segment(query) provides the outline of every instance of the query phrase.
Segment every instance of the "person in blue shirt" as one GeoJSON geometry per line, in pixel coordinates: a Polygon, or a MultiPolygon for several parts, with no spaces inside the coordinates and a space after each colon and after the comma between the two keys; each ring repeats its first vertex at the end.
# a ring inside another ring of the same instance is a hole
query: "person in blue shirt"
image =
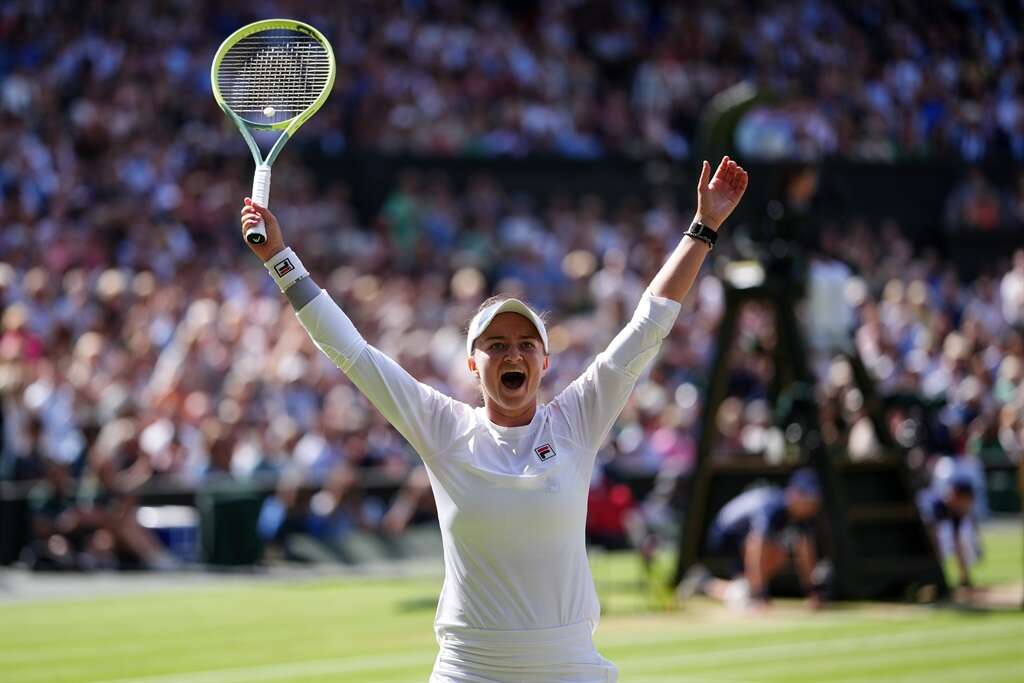
{"type": "Polygon", "coordinates": [[[824,596],[812,577],[816,561],[814,527],[821,503],[820,485],[814,470],[800,469],[793,474],[785,488],[767,485],[753,488],[741,494],[728,503],[718,512],[709,531],[707,548],[710,555],[730,557],[729,578],[713,578],[705,567],[695,566],[680,585],[680,598],[699,592],[734,606],[762,607],[768,603],[770,582],[789,562],[791,553],[795,569],[812,607],[820,606],[824,596]]]}
{"type": "Polygon", "coordinates": [[[944,485],[931,487],[921,492],[918,497],[918,504],[922,518],[936,548],[944,559],[955,555],[960,574],[960,587],[972,588],[970,569],[981,553],[972,512],[975,496],[974,486],[967,477],[957,476],[944,485]]]}

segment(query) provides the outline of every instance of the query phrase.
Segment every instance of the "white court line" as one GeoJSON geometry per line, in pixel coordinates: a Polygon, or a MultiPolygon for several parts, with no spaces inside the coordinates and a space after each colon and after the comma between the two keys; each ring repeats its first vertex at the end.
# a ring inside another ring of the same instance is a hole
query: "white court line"
{"type": "MultiPolygon", "coordinates": [[[[944,672],[938,680],[941,683],[976,683],[983,681],[1003,680],[1016,682],[1021,680],[1024,664],[1010,664],[1000,663],[977,665],[966,671],[956,672],[944,672]],[[995,679],[994,676],[1000,676],[1006,674],[1005,678],[995,679]]],[[[629,683],[764,683],[763,679],[759,681],[743,679],[711,677],[713,678],[682,676],[675,672],[648,673],[643,677],[630,677],[629,683]]],[[[892,678],[887,674],[884,679],[879,677],[860,679],[836,679],[848,683],[922,683],[920,672],[892,678]]]]}
{"type": "MultiPolygon", "coordinates": [[[[942,649],[918,652],[891,652],[877,657],[871,654],[863,671],[865,677],[876,676],[880,679],[884,677],[887,683],[892,683],[891,675],[878,669],[892,664],[915,663],[932,663],[927,672],[919,672],[915,674],[902,674],[901,679],[928,676],[935,676],[945,683],[952,678],[962,678],[969,673],[972,681],[986,681],[990,679],[978,676],[978,668],[985,666],[1007,667],[1007,663],[1001,662],[987,664],[976,660],[1007,652],[1006,636],[999,640],[980,643],[962,643],[954,648],[947,646],[942,649]],[[973,662],[964,658],[977,658],[973,662]]],[[[802,667],[795,672],[804,677],[809,671],[816,675],[828,675],[830,680],[850,683],[851,678],[842,676],[839,670],[845,668],[841,663],[830,666],[825,663],[821,666],[815,665],[809,670],[802,667]]],[[[1015,667],[1020,676],[1018,680],[1024,677],[1024,658],[1015,667]]]]}
{"type": "MultiPolygon", "coordinates": [[[[597,639],[599,648],[682,642],[689,644],[735,637],[783,634],[813,631],[819,634],[823,631],[849,627],[852,613],[836,612],[832,614],[808,614],[800,620],[778,624],[765,621],[742,621],[701,625],[694,623],[686,624],[686,630],[673,631],[653,630],[641,636],[634,633],[604,637],[599,626],[597,639]]],[[[0,663],[27,661],[39,657],[52,658],[72,648],[61,648],[60,653],[54,653],[51,639],[13,645],[0,637],[0,663]]],[[[124,645],[124,635],[117,635],[109,638],[97,639],[74,649],[98,656],[138,652],[139,645],[124,645]]],[[[887,626],[904,625],[911,628],[922,622],[920,614],[896,618],[883,617],[881,623],[887,626]]],[[[674,617],[684,617],[685,613],[669,613],[674,617]]],[[[671,624],[674,629],[679,624],[671,624]]]]}
{"type": "MultiPolygon", "coordinates": [[[[363,671],[384,671],[420,664],[427,665],[433,658],[422,653],[400,652],[395,654],[340,658],[234,668],[205,670],[153,676],[113,679],[93,683],[243,683],[278,680],[298,676],[356,673],[363,671]]],[[[644,662],[659,661],[666,664],[692,665],[702,660],[712,664],[741,659],[745,656],[752,659],[763,658],[790,657],[797,653],[807,656],[820,656],[868,646],[905,645],[921,641],[938,641],[942,635],[954,636],[958,640],[971,636],[984,635],[991,631],[1006,629],[1007,624],[1000,623],[975,626],[959,626],[902,634],[884,634],[846,638],[836,638],[823,642],[755,646],[701,653],[644,656],[637,658],[644,662]]],[[[733,679],[709,679],[705,683],[746,683],[733,679]]],[[[681,683],[701,683],[701,679],[694,678],[681,683]]]]}
{"type": "Polygon", "coordinates": [[[136,643],[126,643],[123,638],[118,645],[105,645],[101,647],[96,647],[88,644],[78,645],[64,645],[56,646],[52,641],[44,647],[39,646],[28,648],[7,645],[12,649],[5,651],[0,648],[0,664],[12,664],[44,659],[51,661],[76,661],[83,657],[90,659],[98,659],[121,655],[138,654],[140,650],[151,651],[155,656],[163,653],[162,646],[158,644],[147,647],[141,647],[136,643]]]}
{"type": "MultiPolygon", "coordinates": [[[[753,673],[763,675],[775,672],[788,673],[806,679],[835,678],[834,673],[861,666],[869,671],[892,663],[944,661],[951,657],[996,654],[1007,651],[1007,641],[1019,638],[1017,633],[995,635],[989,634],[984,642],[938,641],[926,643],[935,646],[922,651],[909,651],[903,648],[916,643],[898,642],[896,649],[878,648],[872,651],[862,652],[863,643],[846,644],[841,648],[830,648],[824,651],[819,650],[815,644],[805,644],[801,653],[787,653],[783,656],[760,657],[750,660],[740,658],[735,661],[708,662],[703,666],[724,667],[732,674],[734,664],[750,669],[750,673],[737,671],[739,675],[745,677],[753,673]],[[860,658],[861,662],[852,662],[851,657],[860,658]]],[[[655,663],[661,662],[661,667],[677,665],[682,669],[697,668],[691,658],[655,658],[655,663]]],[[[620,664],[620,668],[645,670],[645,662],[636,667],[631,667],[624,663],[620,664]]],[[[946,662],[947,666],[956,667],[956,662],[946,662]]]]}
{"type": "MultiPolygon", "coordinates": [[[[667,633],[653,630],[646,635],[629,634],[622,637],[611,636],[606,639],[599,638],[601,647],[615,647],[683,641],[688,643],[720,639],[738,635],[768,633],[773,634],[846,627],[851,623],[850,619],[808,614],[807,621],[792,622],[783,624],[770,624],[766,622],[738,622],[734,624],[715,624],[702,627],[700,631],[690,630],[667,633]]],[[[0,632],[0,663],[23,661],[36,657],[54,657],[55,653],[52,639],[15,644],[5,642],[0,632]]],[[[80,648],[90,653],[104,653],[112,655],[137,651],[139,646],[125,645],[123,633],[109,638],[93,640],[80,648]]],[[[885,621],[886,624],[908,624],[921,623],[913,618],[905,621],[885,621]]],[[[698,625],[691,623],[686,626],[696,629],[698,625]]],[[[64,652],[69,648],[61,648],[60,653],[64,652]]],[[[599,626],[598,635],[602,634],[599,626]]]]}
{"type": "Polygon", "coordinates": [[[111,679],[92,683],[244,683],[254,681],[269,681],[303,675],[308,676],[383,671],[422,664],[425,668],[433,662],[433,656],[420,652],[415,654],[407,653],[341,658],[222,669],[216,669],[151,676],[111,679]]]}
{"type": "MultiPolygon", "coordinates": [[[[756,636],[762,634],[800,633],[805,631],[828,632],[833,628],[841,628],[849,625],[851,621],[837,616],[809,615],[807,621],[773,625],[762,622],[749,622],[732,625],[714,624],[699,632],[679,631],[672,633],[652,632],[644,636],[632,635],[599,642],[599,650],[611,647],[624,647],[640,645],[656,645],[662,643],[684,643],[688,645],[734,637],[756,636]],[[819,623],[815,617],[821,617],[824,623],[819,623]]],[[[164,653],[160,644],[152,645],[125,643],[122,636],[116,638],[82,645],[62,647],[55,652],[52,642],[12,646],[0,640],[0,665],[11,665],[28,663],[38,660],[71,665],[85,659],[92,660],[138,654],[143,650],[155,657],[164,653]]],[[[918,623],[913,620],[885,622],[889,624],[918,623]]],[[[416,651],[408,650],[410,654],[416,651]]]]}
{"type": "MultiPolygon", "coordinates": [[[[960,642],[967,638],[981,636],[1008,630],[1008,623],[997,623],[974,626],[955,625],[943,628],[894,634],[887,633],[852,637],[838,637],[806,643],[778,643],[721,649],[708,652],[652,654],[638,655],[639,669],[644,670],[650,665],[661,665],[677,663],[684,666],[717,665],[748,661],[762,663],[779,659],[790,660],[794,658],[815,657],[825,654],[837,654],[866,647],[877,647],[881,650],[924,642],[944,642],[947,636],[954,642],[960,642]]],[[[629,661],[632,657],[620,658],[619,661],[629,661]]]]}
{"type": "MultiPolygon", "coordinates": [[[[994,676],[1006,674],[1005,680],[1018,682],[1024,678],[1024,662],[1016,664],[1008,664],[1002,663],[996,664],[978,665],[968,670],[954,673],[944,672],[941,679],[941,683],[954,683],[961,680],[967,683],[977,683],[981,681],[992,681],[994,676]]],[[[895,678],[887,678],[885,683],[921,683],[919,676],[912,673],[895,678]]],[[[846,683],[879,683],[878,679],[849,682],[846,683]]]]}
{"type": "MultiPolygon", "coordinates": [[[[700,625],[695,622],[688,625],[700,631],[653,631],[644,635],[611,636],[603,637],[601,627],[598,628],[595,640],[600,648],[609,648],[674,642],[693,643],[731,638],[752,638],[810,631],[817,636],[853,626],[861,626],[871,623],[863,621],[863,616],[845,612],[845,616],[808,613],[803,621],[774,623],[769,619],[700,625]]],[[[903,627],[910,630],[927,623],[929,615],[894,618],[880,618],[877,623],[881,627],[903,627]]],[[[958,628],[974,628],[971,626],[961,626],[958,628]]]]}
{"type": "MultiPolygon", "coordinates": [[[[770,635],[811,631],[818,633],[829,630],[846,628],[853,624],[863,624],[863,614],[854,617],[853,613],[815,614],[808,612],[804,620],[775,623],[767,620],[737,621],[733,623],[718,623],[701,625],[697,622],[691,622],[686,625],[695,630],[687,631],[652,631],[642,635],[612,636],[602,637],[602,627],[598,626],[596,638],[600,647],[615,647],[683,641],[687,643],[742,636],[770,635]]],[[[926,623],[920,615],[896,618],[883,618],[878,622],[887,626],[902,626],[913,627],[922,623],[926,623]]],[[[685,613],[680,612],[674,615],[681,619],[685,617],[685,613]]]]}
{"type": "Polygon", "coordinates": [[[737,679],[732,677],[726,678],[715,677],[711,678],[705,677],[696,677],[681,675],[675,672],[663,672],[661,673],[649,673],[644,677],[638,678],[633,676],[629,676],[628,683],[665,683],[665,681],[671,681],[671,683],[761,683],[761,682],[745,679],[737,679]]]}
{"type": "MultiPolygon", "coordinates": [[[[848,667],[848,663],[842,660],[833,666],[798,667],[792,670],[785,669],[786,662],[779,662],[782,666],[760,668],[756,675],[761,676],[774,668],[776,678],[781,673],[788,674],[795,680],[818,680],[825,675],[830,680],[845,683],[922,683],[922,676],[936,675],[940,683],[975,683],[994,680],[991,676],[1007,674],[1006,680],[1018,681],[1024,679],[1024,662],[1017,664],[998,663],[992,664],[971,664],[966,667],[957,667],[955,663],[944,663],[942,672],[904,674],[895,679],[888,673],[866,678],[835,677],[835,670],[848,667]]],[[[730,672],[719,678],[713,673],[691,676],[674,671],[645,672],[642,677],[633,676],[629,666],[620,666],[620,674],[624,669],[630,683],[662,683],[667,680],[676,683],[764,683],[764,677],[753,680],[748,678],[736,679],[730,672]]],[[[891,652],[880,656],[876,654],[864,655],[870,666],[883,662],[896,663],[934,658],[942,661],[942,652],[913,653],[899,652],[891,652]]],[[[966,653],[979,654],[1004,651],[1006,645],[963,643],[961,648],[952,651],[948,656],[961,657],[966,653]]],[[[829,656],[831,652],[822,653],[815,650],[812,654],[829,656]]]]}

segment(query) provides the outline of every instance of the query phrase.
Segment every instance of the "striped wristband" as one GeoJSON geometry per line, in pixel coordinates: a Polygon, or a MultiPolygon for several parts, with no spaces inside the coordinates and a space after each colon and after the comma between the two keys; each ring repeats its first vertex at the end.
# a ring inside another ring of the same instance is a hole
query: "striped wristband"
{"type": "Polygon", "coordinates": [[[308,272],[298,257],[290,247],[287,247],[268,259],[264,264],[283,293],[296,282],[301,279],[308,276],[308,272]]]}

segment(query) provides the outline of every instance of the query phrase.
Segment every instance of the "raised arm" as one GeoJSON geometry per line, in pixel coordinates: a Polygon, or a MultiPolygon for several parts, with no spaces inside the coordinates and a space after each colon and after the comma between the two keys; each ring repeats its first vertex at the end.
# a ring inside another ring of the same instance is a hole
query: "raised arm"
{"type": "MultiPolygon", "coordinates": [[[[672,329],[683,299],[691,287],[710,248],[706,243],[693,237],[683,236],[673,252],[651,282],[630,321],[578,379],[567,387],[556,400],[582,443],[595,451],[604,440],[623,407],[637,380],[659,351],[662,341],[672,329]]],[[[747,172],[727,157],[723,157],[714,178],[710,177],[710,165],[705,160],[697,190],[698,209],[694,220],[715,231],[735,208],[747,187],[747,172]]]]}
{"type": "Polygon", "coordinates": [[[268,209],[254,205],[247,197],[241,213],[242,233],[263,218],[267,234],[266,242],[259,245],[247,244],[260,259],[282,289],[313,342],[352,382],[413,447],[424,460],[428,460],[447,446],[468,426],[469,407],[416,380],[392,359],[367,343],[337,303],[308,276],[297,255],[285,246],[278,221],[268,209]]]}
{"type": "MultiPolygon", "coordinates": [[[[697,210],[693,222],[699,223],[716,232],[737,206],[744,193],[748,183],[748,173],[734,161],[725,155],[712,178],[709,161],[704,160],[697,190],[697,210]]],[[[710,250],[710,245],[698,239],[684,236],[650,284],[649,290],[653,295],[671,299],[681,303],[693,284],[706,255],[710,250]]]]}

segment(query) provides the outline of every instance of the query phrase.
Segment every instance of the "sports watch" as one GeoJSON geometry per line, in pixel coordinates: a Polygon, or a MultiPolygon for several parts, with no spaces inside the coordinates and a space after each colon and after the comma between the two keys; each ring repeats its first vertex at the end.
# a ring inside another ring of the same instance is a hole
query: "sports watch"
{"type": "Polygon", "coordinates": [[[708,246],[709,250],[713,248],[717,240],[717,232],[710,228],[699,222],[695,221],[690,226],[685,235],[705,243],[708,246]]]}

